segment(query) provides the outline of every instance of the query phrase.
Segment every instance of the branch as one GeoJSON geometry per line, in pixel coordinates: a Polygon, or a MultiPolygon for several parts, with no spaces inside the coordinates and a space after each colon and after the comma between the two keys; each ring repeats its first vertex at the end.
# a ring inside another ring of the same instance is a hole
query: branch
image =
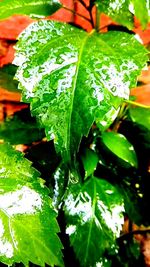
{"type": "Polygon", "coordinates": [[[146,108],[150,109],[150,106],[144,105],[134,101],[128,100],[124,100],[125,103],[129,104],[140,107],[144,108],[148,109],[146,108]]]}
{"type": "Polygon", "coordinates": [[[130,237],[133,237],[135,235],[140,235],[138,234],[143,235],[144,235],[148,233],[150,233],[150,229],[144,229],[142,230],[135,230],[121,235],[118,239],[118,240],[122,239],[126,239],[130,237]]]}
{"type": "Polygon", "coordinates": [[[93,28],[95,28],[94,23],[93,17],[92,14],[93,5],[90,4],[87,8],[87,10],[89,13],[90,18],[90,22],[93,28]]]}
{"type": "Polygon", "coordinates": [[[63,8],[68,11],[69,11],[74,14],[81,17],[82,18],[86,20],[91,23],[91,20],[86,17],[83,15],[76,12],[76,11],[69,8],[63,5],[62,8],[63,8]]]}
{"type": "Polygon", "coordinates": [[[87,9],[88,8],[86,4],[83,0],[79,0],[75,2],[80,2],[82,5],[83,6],[87,9]]]}

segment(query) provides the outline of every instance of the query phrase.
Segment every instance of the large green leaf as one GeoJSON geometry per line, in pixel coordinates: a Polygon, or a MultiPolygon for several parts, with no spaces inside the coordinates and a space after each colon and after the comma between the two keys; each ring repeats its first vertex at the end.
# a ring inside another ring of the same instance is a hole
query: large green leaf
{"type": "Polygon", "coordinates": [[[100,11],[108,15],[115,21],[131,29],[134,27],[133,14],[139,19],[143,27],[145,27],[147,24],[149,20],[149,14],[150,8],[148,2],[150,1],[142,0],[117,0],[109,0],[111,1],[105,0],[97,0],[95,1],[97,6],[100,11]]]}
{"type": "Polygon", "coordinates": [[[0,3],[0,19],[4,19],[11,16],[15,14],[28,15],[36,17],[47,16],[52,14],[61,7],[59,0],[16,0],[1,0],[0,3]]]}
{"type": "Polygon", "coordinates": [[[77,150],[82,136],[87,135],[94,120],[100,128],[107,128],[117,115],[118,109],[124,98],[128,100],[129,94],[129,87],[134,87],[136,84],[136,78],[145,64],[147,57],[146,55],[147,51],[136,41],[134,37],[126,33],[112,32],[100,35],[93,30],[90,34],[66,24],[50,21],[41,21],[31,24],[20,36],[16,49],[17,51],[14,63],[19,66],[16,76],[19,82],[19,89],[22,89],[23,101],[31,103],[32,113],[38,117],[41,123],[45,128],[48,139],[53,138],[57,147],[65,154],[67,160],[69,160],[71,155],[77,150]]]}
{"type": "Polygon", "coordinates": [[[149,109],[138,107],[134,108],[130,108],[129,111],[132,121],[142,125],[148,129],[149,131],[150,129],[150,109],[149,109]]]}
{"type": "Polygon", "coordinates": [[[0,148],[0,261],[8,265],[12,264],[15,262],[27,265],[29,261],[40,266],[45,266],[45,262],[51,266],[57,265],[61,266],[63,265],[61,257],[61,244],[56,234],[59,230],[56,220],[56,215],[52,206],[50,198],[48,196],[48,191],[43,184],[42,180],[38,178],[38,172],[30,166],[32,165],[28,160],[24,159],[22,154],[13,150],[10,146],[1,143],[0,148]]]}
{"type": "Polygon", "coordinates": [[[102,135],[102,139],[104,143],[108,148],[109,149],[116,155],[122,159],[127,162],[132,166],[137,167],[137,159],[136,154],[134,150],[134,148],[130,142],[126,139],[126,137],[121,134],[113,132],[104,132],[102,135]]]}
{"type": "Polygon", "coordinates": [[[124,209],[123,201],[121,196],[116,189],[116,188],[106,181],[99,179],[95,177],[91,177],[82,185],[72,185],[69,191],[65,200],[65,205],[64,207],[67,224],[66,232],[70,237],[70,241],[75,251],[77,257],[80,261],[82,266],[94,266],[100,259],[104,254],[105,250],[115,248],[116,244],[115,239],[119,236],[122,226],[124,220],[122,213],[124,209]]]}

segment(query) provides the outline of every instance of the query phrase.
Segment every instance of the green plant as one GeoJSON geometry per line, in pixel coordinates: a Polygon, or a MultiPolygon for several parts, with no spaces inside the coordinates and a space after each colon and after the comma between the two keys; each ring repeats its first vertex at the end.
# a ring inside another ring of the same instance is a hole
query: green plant
{"type": "MultiPolygon", "coordinates": [[[[93,29],[90,33],[69,24],[48,20],[39,20],[30,25],[20,36],[16,46],[16,54],[13,64],[18,67],[15,76],[16,82],[12,81],[11,73],[6,68],[0,73],[3,86],[7,86],[9,80],[12,86],[21,90],[23,102],[30,104],[31,115],[37,117],[37,123],[29,116],[27,120],[25,115],[19,113],[3,122],[0,129],[0,138],[4,140],[0,147],[0,259],[2,263],[9,265],[22,263],[26,266],[36,264],[42,266],[46,264],[53,266],[134,266],[140,258],[139,247],[133,238],[134,232],[126,236],[121,234],[125,216],[129,217],[131,221],[137,224],[149,225],[149,217],[146,212],[148,195],[147,189],[148,165],[147,152],[150,146],[148,139],[150,114],[149,110],[137,103],[130,100],[130,88],[135,87],[137,83],[137,77],[146,64],[148,51],[136,40],[133,34],[122,31],[110,31],[102,34],[99,22],[101,12],[106,13],[117,22],[131,30],[133,26],[133,19],[132,6],[135,15],[140,21],[144,28],[148,21],[149,7],[146,1],[102,1],[98,0],[90,1],[88,6],[83,0],[78,1],[89,11],[90,19],[86,18],[83,14],[77,14],[91,23],[93,29]],[[25,152],[25,158],[21,153],[14,150],[10,145],[26,144],[30,147],[25,152]],[[95,22],[92,13],[93,8],[97,11],[95,22]],[[47,141],[42,141],[44,136],[43,127],[45,131],[47,141]],[[142,112],[146,120],[145,124],[141,119],[142,112]],[[30,159],[38,170],[32,168],[30,159]],[[67,252],[71,254],[71,262],[67,256],[67,252]],[[36,146],[33,141],[40,141],[41,140],[36,146]],[[12,131],[17,131],[15,137],[12,131]]],[[[59,8],[69,9],[57,1],[18,1],[2,0],[0,4],[0,18],[3,19],[14,14],[24,14],[39,17],[49,15],[59,8]]]]}

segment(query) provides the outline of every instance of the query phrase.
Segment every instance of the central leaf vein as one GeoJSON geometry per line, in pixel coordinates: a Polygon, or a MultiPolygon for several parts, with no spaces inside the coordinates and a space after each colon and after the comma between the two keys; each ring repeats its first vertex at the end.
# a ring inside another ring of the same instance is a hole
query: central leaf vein
{"type": "MultiPolygon", "coordinates": [[[[86,35],[84,39],[83,40],[82,44],[79,51],[77,63],[76,68],[76,72],[73,83],[72,99],[70,105],[70,115],[68,124],[67,135],[67,151],[69,150],[70,146],[71,130],[71,124],[73,109],[75,94],[76,87],[79,71],[81,61],[85,45],[87,41],[91,34],[91,33],[87,35],[86,35]]],[[[70,155],[68,157],[70,160],[70,155]]]]}

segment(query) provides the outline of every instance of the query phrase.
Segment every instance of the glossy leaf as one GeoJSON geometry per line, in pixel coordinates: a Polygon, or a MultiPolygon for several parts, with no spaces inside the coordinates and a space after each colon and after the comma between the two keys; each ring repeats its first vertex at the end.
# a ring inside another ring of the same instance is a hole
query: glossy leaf
{"type": "Polygon", "coordinates": [[[126,26],[127,28],[132,29],[133,27],[133,16],[129,9],[130,0],[109,0],[111,1],[106,0],[100,1],[102,0],[97,0],[95,1],[100,12],[104,13],[109,16],[115,21],[122,25],[126,26]]]}
{"type": "Polygon", "coordinates": [[[149,109],[138,107],[134,108],[130,108],[129,111],[132,121],[144,126],[145,127],[149,130],[150,130],[150,109],[149,109]]]}
{"type": "Polygon", "coordinates": [[[98,156],[95,152],[90,149],[86,149],[81,156],[81,157],[83,164],[85,172],[85,178],[86,178],[93,174],[93,173],[96,168],[97,164],[99,160],[98,156]]]}
{"type": "Polygon", "coordinates": [[[104,254],[105,250],[109,249],[113,249],[116,245],[115,240],[119,235],[122,227],[123,221],[123,217],[122,213],[124,210],[123,201],[121,197],[116,188],[104,180],[99,179],[95,177],[91,177],[82,185],[72,185],[67,195],[64,208],[66,217],[67,225],[66,233],[70,236],[70,242],[73,247],[76,254],[76,257],[80,260],[81,266],[94,266],[100,259],[104,254]]]}
{"type": "Polygon", "coordinates": [[[21,110],[23,111],[18,112],[13,116],[8,117],[4,122],[0,123],[0,139],[5,140],[3,141],[8,142],[13,145],[18,144],[30,144],[33,142],[39,141],[43,139],[41,138],[44,138],[44,130],[39,127],[34,118],[30,115],[28,110],[27,109],[21,110]],[[23,117],[24,115],[24,119],[23,117]]]}
{"type": "Polygon", "coordinates": [[[17,15],[15,14],[22,15],[29,15],[35,17],[41,17],[47,16],[52,14],[61,7],[59,0],[27,0],[21,1],[23,0],[1,0],[0,3],[0,19],[4,19],[13,15],[17,15]]]}
{"type": "Polygon", "coordinates": [[[45,262],[51,266],[57,265],[61,266],[63,265],[61,257],[61,244],[56,234],[59,230],[56,220],[56,215],[52,206],[51,201],[48,196],[48,191],[43,184],[43,180],[38,178],[38,172],[30,166],[32,165],[28,160],[24,159],[22,154],[13,150],[10,146],[1,143],[0,148],[0,261],[8,265],[12,265],[14,263],[22,263],[27,266],[29,261],[40,266],[45,266],[45,262]]]}
{"type": "Polygon", "coordinates": [[[16,72],[16,66],[10,64],[8,65],[7,65],[2,68],[0,68],[0,87],[10,91],[14,91],[14,92],[18,91],[18,85],[17,81],[16,81],[13,79],[16,72]]]}
{"type": "Polygon", "coordinates": [[[124,135],[118,133],[112,132],[105,132],[102,134],[102,138],[103,142],[107,147],[110,150],[116,155],[120,158],[127,162],[128,163],[132,166],[137,167],[137,159],[136,154],[134,150],[134,148],[130,142],[129,144],[129,142],[124,135]]]}
{"type": "Polygon", "coordinates": [[[101,0],[97,0],[95,1],[99,10],[109,16],[115,21],[122,25],[123,25],[130,29],[133,29],[134,25],[133,20],[133,14],[139,19],[143,27],[145,27],[147,24],[149,20],[149,16],[148,15],[150,8],[148,2],[150,1],[143,0],[137,1],[139,0],[109,0],[111,1],[106,0],[102,1],[101,0]]]}
{"type": "Polygon", "coordinates": [[[70,160],[71,156],[78,148],[82,136],[87,135],[94,120],[100,128],[107,128],[117,115],[118,109],[124,98],[128,99],[129,95],[129,87],[134,87],[136,83],[136,78],[145,64],[147,57],[146,55],[147,51],[135,40],[134,36],[124,33],[112,32],[101,35],[95,32],[87,33],[81,30],[66,24],[50,21],[41,21],[31,24],[20,36],[16,49],[17,51],[14,63],[19,66],[16,77],[19,82],[19,89],[22,89],[23,101],[31,103],[32,114],[36,115],[41,123],[45,128],[48,139],[54,138],[55,143],[57,147],[62,153],[66,161],[70,160]]]}

